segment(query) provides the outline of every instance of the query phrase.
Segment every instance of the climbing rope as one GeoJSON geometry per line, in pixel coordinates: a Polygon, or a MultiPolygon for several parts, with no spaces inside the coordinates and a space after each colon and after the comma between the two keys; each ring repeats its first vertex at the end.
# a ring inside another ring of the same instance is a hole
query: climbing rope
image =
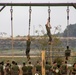
{"type": "Polygon", "coordinates": [[[49,25],[51,28],[50,23],[50,13],[51,9],[50,11],[50,6],[48,6],[48,19],[49,25]]]}
{"type": "Polygon", "coordinates": [[[69,46],[69,38],[68,40],[69,35],[69,31],[68,27],[69,23],[69,6],[67,6],[67,46],[69,46]]]}
{"type": "Polygon", "coordinates": [[[30,31],[31,19],[31,5],[29,8],[29,23],[28,34],[26,42],[26,55],[29,62],[30,58],[30,53],[29,55],[30,51],[31,40],[30,37],[30,31]]]}
{"type": "Polygon", "coordinates": [[[32,12],[31,7],[30,5],[29,10],[29,30],[28,28],[29,32],[28,30],[28,35],[30,35],[30,31],[31,19],[31,10],[32,12]]]}
{"type": "MultiPolygon", "coordinates": [[[[11,32],[12,44],[12,51],[13,51],[13,10],[12,5],[10,10],[11,16],[11,32]]],[[[13,56],[13,52],[12,52],[12,56],[13,56]]]]}

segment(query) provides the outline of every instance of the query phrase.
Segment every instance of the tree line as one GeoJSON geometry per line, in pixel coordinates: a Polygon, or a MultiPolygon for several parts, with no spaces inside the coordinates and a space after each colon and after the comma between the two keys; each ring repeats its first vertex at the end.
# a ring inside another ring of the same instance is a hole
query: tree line
{"type": "MultiPolygon", "coordinates": [[[[64,29],[63,33],[61,33],[59,34],[63,36],[64,37],[68,37],[66,36],[71,37],[76,37],[76,22],[75,24],[71,24],[67,26],[65,30],[64,29]]],[[[57,35],[58,35],[58,34],[57,33],[57,35]]]]}

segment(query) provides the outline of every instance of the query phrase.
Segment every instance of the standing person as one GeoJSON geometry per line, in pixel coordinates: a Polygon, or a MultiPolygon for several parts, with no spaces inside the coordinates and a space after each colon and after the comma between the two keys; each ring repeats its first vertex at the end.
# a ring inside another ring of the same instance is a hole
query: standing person
{"type": "Polygon", "coordinates": [[[3,66],[4,66],[4,62],[2,62],[4,61],[0,62],[0,75],[4,75],[4,71],[3,66]]]}
{"type": "Polygon", "coordinates": [[[52,68],[50,66],[48,75],[52,75],[52,68]]]}
{"type": "Polygon", "coordinates": [[[67,62],[68,58],[71,54],[71,49],[70,51],[69,46],[67,46],[67,49],[65,51],[66,60],[67,62]]]}
{"type": "Polygon", "coordinates": [[[51,44],[52,39],[51,34],[51,30],[50,32],[51,27],[49,23],[51,22],[49,22],[50,18],[48,18],[48,21],[46,25],[45,24],[46,28],[47,34],[49,38],[49,44],[51,44]]]}
{"type": "Polygon", "coordinates": [[[59,68],[57,66],[57,62],[54,61],[53,63],[52,70],[52,74],[55,75],[59,75],[59,68]]]}
{"type": "Polygon", "coordinates": [[[14,61],[12,61],[11,73],[11,75],[19,75],[20,71],[20,70],[16,62],[14,61]]]}
{"type": "Polygon", "coordinates": [[[73,70],[71,70],[69,75],[76,75],[76,63],[74,63],[72,69],[73,70]]]}
{"type": "Polygon", "coordinates": [[[37,74],[41,75],[41,71],[42,73],[41,69],[41,65],[39,61],[38,60],[35,66],[36,71],[36,75],[37,74]]]}
{"type": "Polygon", "coordinates": [[[5,70],[5,75],[11,75],[11,65],[9,60],[6,61],[5,70]]]}
{"type": "Polygon", "coordinates": [[[29,60],[29,65],[28,63],[27,68],[28,74],[26,75],[34,75],[32,74],[33,66],[29,60]]]}
{"type": "Polygon", "coordinates": [[[11,75],[11,68],[9,63],[7,63],[5,67],[5,75],[11,75]]]}
{"type": "Polygon", "coordinates": [[[46,75],[49,75],[49,71],[51,70],[51,66],[47,60],[46,63],[45,67],[46,71],[46,75]]]}
{"type": "Polygon", "coordinates": [[[67,61],[63,62],[62,63],[62,64],[60,68],[60,71],[61,75],[67,75],[67,69],[68,71],[67,65],[67,61]]]}
{"type": "Polygon", "coordinates": [[[29,54],[30,50],[30,46],[31,42],[30,36],[28,36],[26,40],[26,54],[28,61],[30,59],[30,55],[29,54]]]}
{"type": "Polygon", "coordinates": [[[27,67],[24,62],[22,68],[22,72],[23,74],[21,75],[28,75],[27,72],[27,67]]]}

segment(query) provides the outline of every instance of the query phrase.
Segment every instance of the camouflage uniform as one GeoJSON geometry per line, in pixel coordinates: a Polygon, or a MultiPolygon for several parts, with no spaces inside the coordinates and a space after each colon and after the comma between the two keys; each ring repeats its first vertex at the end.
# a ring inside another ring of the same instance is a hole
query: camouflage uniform
{"type": "Polygon", "coordinates": [[[30,48],[31,40],[29,38],[26,42],[26,54],[27,58],[31,58],[29,56],[30,48]]]}
{"type": "Polygon", "coordinates": [[[49,69],[50,71],[51,66],[47,61],[45,66],[46,74],[47,75],[49,74],[49,69]]]}
{"type": "Polygon", "coordinates": [[[3,75],[4,75],[4,69],[3,68],[4,62],[1,62],[0,65],[0,74],[3,75]]]}
{"type": "Polygon", "coordinates": [[[38,64],[34,67],[36,67],[36,71],[37,73],[41,74],[41,66],[42,65],[38,64]]]}
{"type": "Polygon", "coordinates": [[[49,42],[53,41],[52,40],[50,29],[51,28],[46,25],[48,24],[44,25],[46,26],[47,34],[49,38],[49,42]]]}
{"type": "Polygon", "coordinates": [[[58,66],[53,66],[53,70],[52,74],[54,75],[58,75],[58,72],[55,71],[60,70],[56,67],[58,66]]]}
{"type": "Polygon", "coordinates": [[[29,62],[29,64],[27,66],[27,72],[28,74],[26,75],[32,75],[33,64],[32,66],[31,62],[29,62]]]}
{"type": "Polygon", "coordinates": [[[19,75],[20,70],[19,69],[18,65],[16,63],[12,65],[11,71],[11,75],[19,75]]]}
{"type": "Polygon", "coordinates": [[[52,75],[60,75],[60,68],[58,67],[56,62],[54,62],[52,68],[52,75]]]}
{"type": "Polygon", "coordinates": [[[72,75],[76,75],[76,68],[73,68],[72,71],[72,75]]]}
{"type": "Polygon", "coordinates": [[[28,75],[27,72],[27,65],[26,67],[24,62],[22,67],[23,75],[28,75]]]}
{"type": "Polygon", "coordinates": [[[4,75],[11,75],[11,68],[9,63],[7,63],[5,67],[5,70],[6,74],[4,75]]]}
{"type": "Polygon", "coordinates": [[[27,67],[28,75],[32,75],[32,68],[34,67],[31,66],[29,66],[27,67]]]}
{"type": "Polygon", "coordinates": [[[61,71],[60,69],[61,74],[66,75],[67,73],[67,66],[68,65],[64,64],[62,65],[61,66],[61,71]]]}

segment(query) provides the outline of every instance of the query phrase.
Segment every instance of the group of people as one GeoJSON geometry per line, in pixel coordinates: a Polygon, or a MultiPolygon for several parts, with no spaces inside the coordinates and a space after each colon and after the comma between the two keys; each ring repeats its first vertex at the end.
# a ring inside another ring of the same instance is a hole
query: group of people
{"type": "MultiPolygon", "coordinates": [[[[46,74],[44,75],[76,75],[76,63],[72,64],[74,65],[69,67],[67,63],[67,61],[63,61],[60,66],[57,62],[53,62],[53,63],[47,72],[47,70],[46,70],[46,74]]],[[[46,69],[46,65],[45,68],[46,69]]]]}
{"type": "Polygon", "coordinates": [[[33,66],[29,60],[29,62],[27,66],[26,65],[24,61],[23,64],[24,65],[19,66],[16,61],[12,61],[10,64],[9,59],[6,63],[5,65],[3,61],[1,62],[0,63],[0,75],[32,75],[32,70],[33,66]]]}
{"type": "Polygon", "coordinates": [[[9,59],[6,63],[5,65],[4,62],[1,62],[0,65],[0,75],[19,75],[19,67],[15,61],[12,61],[12,63],[9,62],[9,59]]]}
{"type": "MultiPolygon", "coordinates": [[[[27,65],[24,61],[23,63],[24,64],[20,66],[16,63],[18,62],[12,61],[12,62],[11,64],[8,60],[5,65],[4,62],[0,62],[0,75],[42,75],[42,69],[41,65],[42,67],[41,62],[37,61],[36,64],[33,65],[30,60],[27,65]]],[[[61,65],[56,64],[58,63],[54,61],[52,65],[47,61],[46,60],[45,67],[45,75],[76,75],[76,63],[72,64],[74,65],[72,66],[69,68],[68,68],[66,60],[64,63],[63,61],[61,65]]]]}
{"type": "MultiPolygon", "coordinates": [[[[52,66],[51,64],[50,66],[48,63],[47,61],[45,67],[46,71],[46,75],[76,75],[76,63],[74,63],[73,68],[72,66],[71,70],[68,71],[68,68],[67,63],[65,60],[65,63],[61,62],[63,63],[60,65],[57,64],[57,62],[53,62],[52,66]],[[68,74],[68,72],[69,72],[69,73],[68,74]]],[[[51,45],[52,39],[51,30],[50,32],[51,27],[50,22],[50,17],[49,17],[47,22],[45,26],[46,26],[46,29],[49,40],[48,39],[48,44],[51,45]]],[[[26,55],[29,62],[30,59],[30,51],[31,39],[29,35],[28,36],[26,40],[26,55]]],[[[23,69],[22,67],[23,75],[32,75],[32,71],[30,70],[34,67],[30,67],[30,69],[29,74],[26,73],[28,73],[27,69],[27,65],[26,67],[24,62],[23,65],[23,69]],[[24,69],[24,67],[25,67],[25,68],[24,69]],[[26,70],[26,71],[25,72],[25,70],[26,70]],[[25,73],[27,74],[24,74],[25,73]]],[[[34,75],[41,75],[41,66],[37,60],[37,63],[35,67],[36,68],[35,71],[36,69],[36,74],[34,75]]],[[[70,53],[65,52],[67,53],[65,53],[66,57],[66,59],[67,61],[68,60],[68,56],[70,56],[70,53]]],[[[67,46],[67,50],[65,51],[69,50],[69,46],[67,46]]]]}

